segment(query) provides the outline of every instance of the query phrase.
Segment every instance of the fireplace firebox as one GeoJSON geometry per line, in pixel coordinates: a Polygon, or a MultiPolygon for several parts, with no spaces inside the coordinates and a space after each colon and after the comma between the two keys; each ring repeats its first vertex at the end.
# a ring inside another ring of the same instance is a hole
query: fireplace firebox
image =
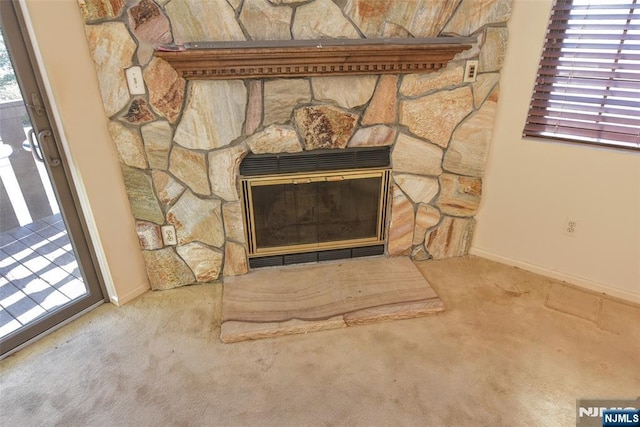
{"type": "Polygon", "coordinates": [[[240,168],[244,207],[243,211],[251,268],[383,254],[386,237],[386,222],[390,176],[389,147],[368,149],[321,150],[292,154],[262,155],[249,155],[242,162],[240,168]]]}

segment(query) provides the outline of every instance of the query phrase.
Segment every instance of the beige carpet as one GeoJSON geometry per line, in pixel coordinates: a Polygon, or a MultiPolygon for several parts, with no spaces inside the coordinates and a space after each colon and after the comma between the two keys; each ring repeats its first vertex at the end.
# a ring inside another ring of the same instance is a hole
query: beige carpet
{"type": "Polygon", "coordinates": [[[262,338],[331,329],[385,321],[420,317],[444,311],[444,304],[409,258],[376,257],[372,258],[353,259],[315,264],[259,269],[246,275],[225,279],[222,304],[221,340],[227,343],[262,338]]]}
{"type": "Polygon", "coordinates": [[[638,359],[640,352],[640,309],[589,293],[577,292],[559,282],[479,258],[471,257],[441,261],[420,262],[416,265],[447,306],[440,315],[230,344],[220,343],[221,286],[193,286],[167,291],[149,292],[124,307],[105,305],[0,363],[0,426],[226,426],[575,426],[576,399],[582,397],[637,397],[640,386],[638,359]]]}

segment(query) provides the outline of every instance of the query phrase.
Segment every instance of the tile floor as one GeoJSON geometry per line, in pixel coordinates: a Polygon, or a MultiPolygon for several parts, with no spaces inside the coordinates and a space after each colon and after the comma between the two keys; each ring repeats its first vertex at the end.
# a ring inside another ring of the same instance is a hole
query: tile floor
{"type": "Polygon", "coordinates": [[[87,293],[63,220],[59,213],[21,227],[0,234],[0,338],[71,301],[87,293]]]}

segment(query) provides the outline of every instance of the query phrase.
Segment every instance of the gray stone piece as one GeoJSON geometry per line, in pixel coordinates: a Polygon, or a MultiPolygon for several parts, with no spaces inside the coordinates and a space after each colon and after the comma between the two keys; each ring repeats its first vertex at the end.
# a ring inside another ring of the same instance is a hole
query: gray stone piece
{"type": "Polygon", "coordinates": [[[151,177],[144,171],[134,168],[126,166],[121,166],[126,189],[133,215],[136,219],[148,221],[160,224],[164,223],[164,216],[157,199],[154,194],[151,177]]]}

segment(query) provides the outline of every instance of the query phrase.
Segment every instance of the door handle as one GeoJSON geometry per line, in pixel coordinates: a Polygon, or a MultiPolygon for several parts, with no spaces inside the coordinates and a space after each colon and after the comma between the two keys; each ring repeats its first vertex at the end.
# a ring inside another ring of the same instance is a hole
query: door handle
{"type": "Polygon", "coordinates": [[[28,133],[28,138],[29,146],[30,146],[33,158],[37,161],[44,163],[44,161],[41,150],[39,145],[35,139],[35,133],[33,129],[30,129],[28,133]]]}
{"type": "Polygon", "coordinates": [[[55,141],[53,141],[53,133],[49,130],[43,130],[38,133],[38,137],[37,139],[43,154],[46,154],[47,158],[47,163],[51,167],[58,167],[61,163],[57,150],[55,146],[55,141]],[[51,143],[51,147],[44,148],[45,143],[48,138],[51,143]],[[47,151],[51,151],[53,152],[51,154],[47,154],[47,151]]]}

